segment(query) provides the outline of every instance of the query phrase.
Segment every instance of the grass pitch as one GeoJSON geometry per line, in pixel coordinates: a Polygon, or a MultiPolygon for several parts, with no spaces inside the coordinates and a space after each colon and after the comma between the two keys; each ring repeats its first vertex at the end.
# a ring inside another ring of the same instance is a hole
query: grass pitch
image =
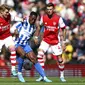
{"type": "Polygon", "coordinates": [[[50,79],[54,82],[48,83],[42,82],[38,82],[34,81],[38,78],[32,77],[25,77],[26,82],[25,83],[21,83],[18,79],[17,77],[8,77],[2,78],[1,76],[0,81],[0,85],[85,85],[85,78],[83,77],[84,78],[78,77],[66,77],[67,82],[64,82],[64,83],[60,81],[61,80],[57,77],[58,78],[54,77],[49,77],[49,79],[50,79]]]}

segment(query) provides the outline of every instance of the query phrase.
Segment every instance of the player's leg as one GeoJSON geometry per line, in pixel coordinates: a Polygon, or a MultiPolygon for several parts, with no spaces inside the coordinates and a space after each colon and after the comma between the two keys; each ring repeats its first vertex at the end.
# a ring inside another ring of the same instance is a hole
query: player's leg
{"type": "Polygon", "coordinates": [[[10,37],[6,38],[5,41],[5,46],[9,49],[11,56],[10,54],[11,67],[11,71],[14,76],[16,76],[17,75],[16,70],[16,53],[14,41],[13,40],[11,35],[10,37]]]}
{"type": "MultiPolygon", "coordinates": [[[[45,43],[47,42],[42,41],[38,51],[38,56],[37,54],[38,61],[42,67],[44,71],[44,61],[43,56],[44,58],[44,53],[46,52],[49,47],[49,44],[45,43]]],[[[35,80],[37,81],[42,81],[43,79],[41,75],[38,79],[35,80]]],[[[51,79],[50,81],[52,82],[51,79]]]]}
{"type": "MultiPolygon", "coordinates": [[[[24,63],[25,51],[22,49],[24,49],[23,45],[22,47],[17,44],[16,46],[16,50],[18,57],[17,56],[18,68],[18,78],[20,82],[25,82],[25,80],[22,74],[22,68],[24,63]],[[21,56],[21,57],[20,58],[20,56],[21,56]]],[[[29,67],[28,65],[27,68],[29,67]]],[[[26,62],[25,61],[25,63],[26,63],[26,62]]]]}
{"type": "MultiPolygon", "coordinates": [[[[23,48],[25,49],[21,49],[26,52],[24,55],[25,56],[33,63],[35,68],[38,72],[43,78],[45,82],[52,82],[48,79],[47,78],[44,71],[43,70],[41,66],[37,61],[37,57],[36,56],[32,50],[29,45],[27,45],[23,48]]],[[[16,51],[19,53],[21,52],[16,51]]]]}
{"type": "Polygon", "coordinates": [[[52,55],[52,56],[54,59],[54,61],[55,59],[58,66],[60,73],[60,79],[62,82],[66,82],[65,78],[64,77],[64,69],[65,67],[62,59],[61,57],[60,59],[61,55],[60,56],[52,55]]]}
{"type": "MultiPolygon", "coordinates": [[[[2,51],[4,43],[3,40],[0,40],[0,58],[2,56],[4,59],[4,54],[2,54],[2,51]]],[[[5,65],[5,64],[6,63],[2,64],[5,65]]]]}
{"type": "Polygon", "coordinates": [[[25,54],[26,54],[24,50],[24,48],[17,44],[16,43],[16,48],[17,56],[18,68],[18,78],[20,82],[25,82],[24,78],[22,74],[22,69],[24,61],[25,54]]]}
{"type": "Polygon", "coordinates": [[[18,73],[17,73],[19,81],[24,82],[25,82],[25,81],[22,74],[22,69],[24,61],[24,59],[20,57],[17,56],[18,68],[18,73]]]}
{"type": "Polygon", "coordinates": [[[15,47],[13,46],[9,46],[10,53],[11,53],[10,57],[11,65],[12,65],[11,70],[13,75],[16,76],[17,75],[16,70],[16,54],[15,47]]]}
{"type": "MultiPolygon", "coordinates": [[[[43,71],[44,69],[45,62],[43,58],[38,58],[38,61],[42,67],[43,71]]],[[[43,81],[42,75],[41,77],[40,75],[38,79],[35,80],[38,82],[43,81]]],[[[45,54],[42,56],[45,57],[45,54]]]]}
{"type": "Polygon", "coordinates": [[[53,82],[47,78],[44,71],[41,66],[40,63],[37,62],[37,59],[33,51],[32,51],[28,53],[27,56],[34,65],[34,66],[37,71],[42,77],[45,82],[53,82]]]}
{"type": "Polygon", "coordinates": [[[4,40],[0,40],[0,53],[2,49],[2,47],[4,44],[4,40]]]}
{"type": "Polygon", "coordinates": [[[49,44],[45,43],[47,42],[42,41],[38,50],[38,56],[37,54],[38,61],[42,67],[44,71],[44,62],[43,58],[44,54],[48,49],[49,48],[49,44]]]}
{"type": "Polygon", "coordinates": [[[64,69],[65,67],[61,56],[62,55],[58,56],[58,64],[57,62],[60,72],[60,79],[62,82],[66,82],[65,78],[64,77],[64,69]]]}
{"type": "Polygon", "coordinates": [[[65,68],[62,57],[61,54],[62,56],[62,51],[61,44],[59,42],[57,45],[51,46],[52,49],[54,54],[53,55],[57,57],[56,60],[58,66],[60,71],[60,79],[63,83],[64,82],[66,81],[64,77],[64,66],[65,68]]]}
{"type": "MultiPolygon", "coordinates": [[[[37,59],[38,57],[38,62],[39,62],[43,69],[44,71],[44,63],[43,56],[45,55],[42,49],[39,49],[41,48],[45,46],[40,45],[38,52],[37,59]],[[42,47],[41,47],[41,46],[42,46],[42,47]]],[[[37,81],[43,81],[43,79],[41,75],[38,79],[35,80],[37,81]]],[[[43,44],[43,42],[40,43],[43,44]]]]}
{"type": "Polygon", "coordinates": [[[43,69],[42,69],[42,67],[39,62],[37,61],[37,58],[33,51],[30,49],[30,51],[28,51],[28,47],[25,49],[25,52],[27,52],[27,55],[25,56],[30,59],[29,60],[34,64],[34,66],[37,71],[41,75],[44,81],[46,82],[53,82],[47,78],[43,69]],[[27,49],[27,50],[26,49],[27,49]],[[27,52],[28,51],[28,52],[27,52]]]}

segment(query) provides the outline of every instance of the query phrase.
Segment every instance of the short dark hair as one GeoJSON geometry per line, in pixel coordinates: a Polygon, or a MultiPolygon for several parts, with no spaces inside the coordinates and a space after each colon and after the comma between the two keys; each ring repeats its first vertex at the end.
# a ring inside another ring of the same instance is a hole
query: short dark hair
{"type": "Polygon", "coordinates": [[[36,12],[32,11],[30,14],[30,16],[35,15],[37,17],[38,16],[36,12]]]}
{"type": "Polygon", "coordinates": [[[53,3],[49,3],[46,5],[46,9],[47,7],[51,7],[51,5],[54,9],[54,4],[53,3]]]}

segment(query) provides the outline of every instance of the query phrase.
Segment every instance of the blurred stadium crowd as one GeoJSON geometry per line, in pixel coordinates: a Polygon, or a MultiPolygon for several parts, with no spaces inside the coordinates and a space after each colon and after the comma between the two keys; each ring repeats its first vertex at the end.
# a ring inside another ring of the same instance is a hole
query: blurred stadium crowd
{"type": "MultiPolygon", "coordinates": [[[[0,0],[0,4],[6,4],[10,6],[11,7],[10,14],[12,15],[11,18],[11,25],[18,21],[21,21],[22,18],[29,15],[31,11],[35,11],[36,12],[41,16],[45,13],[45,9],[46,3],[47,3],[51,2],[55,4],[55,12],[62,17],[65,22],[67,26],[66,27],[66,47],[65,51],[62,56],[64,60],[65,61],[69,61],[66,63],[77,64],[85,64],[85,0],[0,0]]],[[[52,59],[50,54],[48,54],[46,55],[48,60],[51,59],[52,59]]],[[[34,50],[35,47],[33,46],[34,44],[32,41],[31,46],[32,44],[34,50]]],[[[8,53],[6,56],[6,59],[8,59],[8,53]]],[[[61,39],[62,37],[62,33],[60,33],[61,39]]],[[[3,56],[1,57],[0,58],[2,60],[3,60],[3,56]]],[[[2,51],[5,53],[3,49],[2,51]]],[[[36,53],[36,48],[35,51],[36,53]]],[[[46,61],[46,58],[45,59],[46,61]]]]}

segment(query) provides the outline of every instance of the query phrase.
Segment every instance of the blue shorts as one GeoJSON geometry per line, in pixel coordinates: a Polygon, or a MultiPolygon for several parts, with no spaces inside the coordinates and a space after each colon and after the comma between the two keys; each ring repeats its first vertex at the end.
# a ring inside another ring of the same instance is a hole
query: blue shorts
{"type": "Polygon", "coordinates": [[[23,48],[26,53],[28,53],[32,51],[32,47],[31,49],[30,45],[27,44],[25,45],[16,44],[15,47],[18,48],[16,47],[21,46],[23,48]]]}

